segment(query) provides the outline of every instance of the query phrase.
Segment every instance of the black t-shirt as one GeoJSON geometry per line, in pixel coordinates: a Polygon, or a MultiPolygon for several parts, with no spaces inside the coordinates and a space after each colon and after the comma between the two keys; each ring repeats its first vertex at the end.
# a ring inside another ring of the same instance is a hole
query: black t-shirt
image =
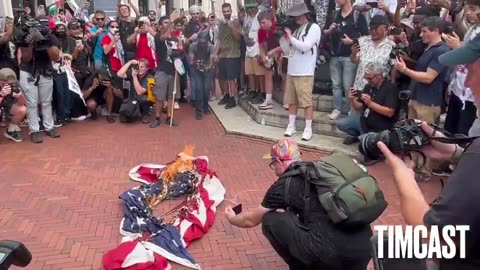
{"type": "MultiPolygon", "coordinates": [[[[53,71],[52,61],[50,59],[46,50],[40,51],[34,51],[33,53],[34,55],[32,60],[28,63],[21,62],[19,66],[20,70],[25,71],[32,74],[36,71],[40,74],[45,74],[44,72],[47,70],[53,71]]],[[[57,38],[53,34],[49,34],[47,46],[48,48],[53,47],[59,47],[59,43],[57,38]]]]}
{"type": "Polygon", "coordinates": [[[136,44],[131,44],[127,42],[128,37],[133,34],[135,30],[136,24],[134,21],[128,22],[123,20],[119,20],[118,22],[119,24],[119,28],[120,38],[123,48],[125,52],[134,53],[137,51],[136,44]]]}
{"type": "Polygon", "coordinates": [[[177,43],[178,43],[178,39],[175,37],[173,37],[167,40],[161,40],[159,36],[158,34],[155,38],[155,43],[157,58],[157,71],[161,71],[166,73],[170,75],[174,75],[175,68],[173,63],[174,59],[172,56],[172,50],[168,48],[170,48],[172,44],[177,43]]]}
{"type": "MultiPolygon", "coordinates": [[[[131,71],[128,71],[127,74],[127,80],[129,80],[130,81],[131,89],[130,89],[132,97],[136,100],[141,101],[145,101],[147,100],[147,96],[146,92],[144,95],[138,95],[136,91],[134,86],[133,79],[131,71]]],[[[144,77],[140,78],[139,77],[139,82],[142,87],[146,89],[148,88],[148,79],[153,79],[155,78],[151,75],[147,73],[144,77]]]]}
{"type": "MultiPolygon", "coordinates": [[[[368,255],[370,251],[369,244],[369,240],[372,234],[371,230],[369,226],[365,226],[347,230],[341,229],[332,222],[318,200],[318,196],[315,189],[311,187],[310,204],[310,214],[309,218],[311,223],[308,225],[316,234],[323,235],[331,240],[330,243],[322,243],[326,245],[329,244],[333,245],[332,249],[336,251],[339,256],[357,256],[368,255]]],[[[289,179],[287,178],[281,178],[271,185],[265,195],[261,204],[263,207],[274,210],[279,209],[286,209],[288,208],[300,217],[300,220],[303,220],[305,204],[304,198],[304,182],[301,176],[295,176],[289,179]],[[288,198],[285,196],[288,191],[288,198]]],[[[296,168],[295,163],[288,168],[286,172],[296,168]]]]}
{"type": "Polygon", "coordinates": [[[359,13],[356,24],[355,23],[354,15],[355,11],[352,11],[345,19],[339,11],[333,22],[337,24],[337,30],[333,32],[330,36],[331,46],[331,50],[334,56],[343,57],[349,57],[351,53],[351,49],[352,45],[346,45],[341,42],[341,40],[345,34],[352,39],[357,39],[362,36],[368,35],[369,33],[367,22],[363,14],[359,13]]]}
{"type": "MultiPolygon", "coordinates": [[[[397,111],[399,103],[398,91],[397,87],[387,80],[384,80],[380,88],[376,88],[368,84],[364,87],[363,93],[372,96],[372,101],[382,106],[383,106],[395,109],[397,111]]],[[[378,132],[392,128],[397,120],[397,112],[395,114],[393,117],[388,117],[380,114],[371,109],[367,108],[364,113],[360,120],[361,122],[362,130],[365,132],[378,132]]]]}
{"type": "Polygon", "coordinates": [[[454,259],[441,261],[441,270],[461,270],[480,269],[480,204],[478,199],[480,188],[480,180],[478,176],[478,167],[480,163],[480,139],[476,139],[464,153],[460,161],[441,192],[437,201],[431,205],[431,209],[424,215],[424,224],[428,226],[435,225],[442,227],[446,225],[470,225],[470,231],[466,233],[466,259],[454,259]]]}

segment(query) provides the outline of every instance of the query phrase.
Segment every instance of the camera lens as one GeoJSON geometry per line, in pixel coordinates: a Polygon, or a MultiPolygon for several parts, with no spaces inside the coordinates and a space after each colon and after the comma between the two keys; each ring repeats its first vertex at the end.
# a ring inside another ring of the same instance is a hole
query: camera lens
{"type": "Polygon", "coordinates": [[[359,144],[359,152],[364,156],[371,160],[379,160],[383,155],[377,145],[378,142],[381,141],[387,145],[390,149],[390,131],[386,130],[378,133],[371,133],[364,136],[361,140],[359,144]]]}

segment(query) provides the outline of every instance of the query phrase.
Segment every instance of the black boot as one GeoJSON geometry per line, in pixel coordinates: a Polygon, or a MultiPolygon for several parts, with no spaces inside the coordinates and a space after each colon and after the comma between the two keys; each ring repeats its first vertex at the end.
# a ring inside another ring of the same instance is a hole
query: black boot
{"type": "Polygon", "coordinates": [[[236,101],[235,97],[231,97],[227,103],[225,107],[225,109],[230,109],[236,107],[236,101]]]}

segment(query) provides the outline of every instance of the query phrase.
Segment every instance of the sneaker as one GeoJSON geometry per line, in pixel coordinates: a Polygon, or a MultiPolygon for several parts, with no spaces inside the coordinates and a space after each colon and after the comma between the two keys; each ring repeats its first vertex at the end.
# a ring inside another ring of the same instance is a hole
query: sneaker
{"type": "Polygon", "coordinates": [[[273,106],[272,102],[266,100],[261,104],[260,103],[259,108],[260,110],[264,110],[273,109],[274,106],[273,106]]]}
{"type": "Polygon", "coordinates": [[[348,136],[350,137],[346,137],[343,141],[344,146],[345,145],[349,145],[359,142],[359,139],[356,137],[348,136]]]}
{"type": "Polygon", "coordinates": [[[196,113],[196,117],[195,115],[196,120],[202,120],[203,118],[203,114],[201,113],[196,113]]]}
{"type": "Polygon", "coordinates": [[[340,116],[341,112],[339,110],[335,109],[330,113],[332,114],[329,114],[329,118],[332,120],[335,120],[340,116]]]}
{"type": "Polygon", "coordinates": [[[284,136],[287,137],[291,137],[295,135],[296,133],[296,128],[293,126],[289,126],[291,125],[287,126],[285,133],[284,131],[284,136]]]}
{"type": "Polygon", "coordinates": [[[283,107],[285,110],[289,110],[289,105],[288,104],[284,104],[283,107]]]}
{"type": "Polygon", "coordinates": [[[65,123],[61,120],[55,120],[54,123],[54,127],[59,128],[57,127],[62,127],[64,124],[65,123]]]}
{"type": "MultiPolygon", "coordinates": [[[[172,120],[172,126],[178,126],[178,122],[173,119],[172,120]]],[[[170,125],[171,117],[167,117],[166,122],[164,122],[168,125],[170,125]]]]}
{"type": "Polygon", "coordinates": [[[60,134],[54,129],[50,129],[52,130],[46,130],[45,132],[49,137],[54,138],[59,138],[60,136],[60,134]]]}
{"type": "Polygon", "coordinates": [[[17,130],[11,131],[6,130],[4,134],[5,137],[15,142],[22,142],[24,139],[20,132],[16,131],[17,130]]]}
{"type": "Polygon", "coordinates": [[[256,96],[257,98],[258,92],[254,91],[249,91],[248,93],[241,97],[243,98],[240,99],[245,100],[251,100],[255,98],[256,96]]]}
{"type": "Polygon", "coordinates": [[[43,141],[42,137],[40,132],[33,132],[30,134],[30,138],[33,143],[42,143],[43,141]]]}
{"type": "Polygon", "coordinates": [[[177,102],[174,103],[174,108],[175,110],[179,110],[180,108],[179,103],[177,102]]]}
{"type": "Polygon", "coordinates": [[[230,98],[231,97],[227,94],[228,95],[224,95],[224,96],[218,103],[218,105],[226,105],[228,102],[230,98]]]}
{"type": "Polygon", "coordinates": [[[237,106],[236,101],[234,97],[232,97],[232,99],[231,97],[225,106],[225,109],[229,109],[233,108],[237,106]]]}
{"type": "Polygon", "coordinates": [[[156,128],[160,126],[161,124],[161,123],[160,119],[156,118],[157,119],[152,120],[150,123],[149,127],[152,128],[156,128]]]}
{"type": "Polygon", "coordinates": [[[98,114],[96,110],[92,111],[91,114],[90,119],[93,120],[97,120],[98,118],[98,114]]]}
{"type": "Polygon", "coordinates": [[[257,93],[256,97],[253,98],[249,101],[253,104],[262,104],[265,100],[262,93],[257,93]]]}
{"type": "Polygon", "coordinates": [[[302,135],[302,141],[310,141],[313,135],[312,129],[310,128],[305,128],[302,135]]]}
{"type": "Polygon", "coordinates": [[[76,121],[82,121],[86,119],[87,117],[86,115],[82,115],[78,117],[75,117],[71,118],[71,120],[76,121]]]}

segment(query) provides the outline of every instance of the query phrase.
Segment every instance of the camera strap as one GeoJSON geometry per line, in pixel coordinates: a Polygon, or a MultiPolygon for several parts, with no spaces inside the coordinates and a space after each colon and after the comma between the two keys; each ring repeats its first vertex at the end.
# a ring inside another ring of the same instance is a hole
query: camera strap
{"type": "Polygon", "coordinates": [[[480,136],[476,136],[470,137],[460,134],[452,134],[446,130],[436,125],[432,124],[429,125],[433,128],[433,131],[432,135],[428,137],[431,140],[437,141],[442,143],[451,144],[467,145],[471,143],[476,139],[480,138],[480,136]],[[439,131],[443,133],[446,137],[434,137],[437,131],[439,131]]]}

